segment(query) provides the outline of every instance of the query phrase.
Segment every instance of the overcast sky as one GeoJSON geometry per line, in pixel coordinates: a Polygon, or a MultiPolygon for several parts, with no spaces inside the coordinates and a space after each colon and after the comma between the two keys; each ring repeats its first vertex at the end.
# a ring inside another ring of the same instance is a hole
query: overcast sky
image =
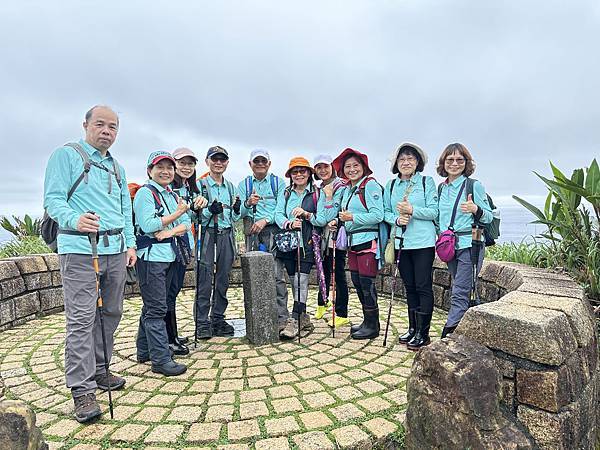
{"type": "Polygon", "coordinates": [[[323,151],[335,155],[348,145],[367,153],[381,182],[391,177],[387,156],[405,139],[420,144],[431,156],[424,173],[434,175],[436,158],[448,143],[460,141],[471,150],[478,164],[475,175],[495,198],[502,200],[514,193],[532,198],[546,192],[531,171],[548,172],[549,159],[567,171],[588,165],[600,148],[600,7],[597,1],[339,1],[101,1],[15,1],[0,2],[0,132],[3,169],[0,179],[0,214],[41,214],[44,170],[48,156],[57,147],[82,135],[82,115],[94,104],[109,104],[120,114],[121,128],[111,151],[126,169],[129,181],[144,181],[146,156],[153,150],[188,146],[203,158],[207,147],[218,144],[230,150],[231,160],[227,176],[237,183],[246,173],[249,150],[261,146],[271,151],[274,172],[283,173],[291,155],[312,157],[323,151]]]}

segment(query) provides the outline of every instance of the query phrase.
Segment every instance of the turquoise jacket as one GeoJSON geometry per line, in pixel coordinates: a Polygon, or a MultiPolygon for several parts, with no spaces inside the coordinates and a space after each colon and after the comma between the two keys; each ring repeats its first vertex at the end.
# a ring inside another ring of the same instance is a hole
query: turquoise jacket
{"type": "MultiPolygon", "coordinates": [[[[467,179],[462,175],[451,183],[443,182],[441,185],[441,190],[439,198],[439,227],[442,232],[449,228],[454,204],[462,184],[467,179]]],[[[466,184],[461,199],[458,204],[453,230],[459,235],[458,244],[458,249],[470,248],[472,244],[471,227],[474,219],[473,214],[467,213],[463,213],[460,208],[460,203],[467,202],[466,184]]],[[[490,223],[493,218],[492,212],[488,201],[484,186],[476,180],[473,186],[473,202],[479,206],[482,211],[482,215],[479,221],[484,224],[490,223]]]]}
{"type": "Polygon", "coordinates": [[[261,198],[256,206],[256,212],[254,216],[252,207],[247,208],[244,204],[249,195],[246,191],[246,181],[245,177],[238,185],[238,190],[242,204],[240,213],[241,217],[253,217],[254,222],[265,218],[268,224],[275,224],[275,212],[278,198],[286,188],[286,182],[283,178],[276,176],[277,180],[275,186],[277,190],[276,195],[274,195],[271,184],[271,175],[267,174],[265,178],[261,180],[256,179],[252,174],[252,188],[261,198]]]}
{"type": "Polygon", "coordinates": [[[417,249],[434,247],[436,239],[436,230],[434,222],[438,215],[438,205],[437,190],[434,180],[430,177],[425,177],[417,171],[409,180],[402,180],[398,177],[387,182],[384,193],[385,220],[396,231],[395,248],[399,248],[400,242],[399,238],[402,234],[401,227],[395,225],[399,214],[396,209],[396,204],[402,201],[409,186],[411,186],[408,199],[413,208],[413,213],[404,233],[403,249],[417,249]],[[425,179],[425,191],[423,187],[423,179],[425,179]],[[394,184],[392,192],[392,181],[394,184]]]}
{"type": "MultiPolygon", "coordinates": [[[[163,229],[161,217],[157,215],[154,198],[152,192],[147,187],[141,187],[136,194],[133,203],[133,208],[135,215],[135,221],[139,231],[152,236],[157,232],[163,229]]],[[[175,260],[175,254],[169,242],[153,244],[151,248],[146,248],[137,251],[137,256],[147,261],[158,262],[171,262],[175,260]]],[[[159,193],[159,197],[164,208],[163,216],[166,216],[174,212],[177,207],[177,201],[170,191],[171,190],[161,186],[152,180],[148,180],[147,183],[155,187],[159,193]]],[[[183,223],[189,231],[191,227],[190,217],[186,214],[184,214],[166,228],[170,229],[183,223]]]]}
{"type": "MultiPolygon", "coordinates": [[[[224,210],[218,217],[218,228],[221,229],[233,227],[235,221],[239,220],[241,215],[234,212],[231,207],[235,201],[235,199],[239,194],[234,185],[223,177],[223,184],[219,184],[209,175],[204,178],[198,180],[198,185],[203,196],[210,202],[202,211],[202,222],[204,227],[214,228],[214,220],[208,208],[214,199],[223,204],[224,210]],[[205,192],[202,183],[204,179],[208,186],[209,192],[205,192]]],[[[243,199],[240,196],[240,199],[243,203],[243,199]]]]}
{"type": "MultiPolygon", "coordinates": [[[[190,207],[186,213],[190,219],[190,223],[196,223],[197,218],[197,214],[193,211],[191,207],[193,206],[193,200],[192,195],[195,194],[190,195],[187,185],[184,184],[181,188],[173,189],[173,190],[178,196],[188,200],[188,204],[190,207]]],[[[190,226],[190,230],[188,232],[188,237],[191,249],[194,249],[193,245],[194,241],[193,234],[190,226]]]]}
{"type": "MultiPolygon", "coordinates": [[[[44,207],[50,216],[56,220],[60,228],[75,230],[80,216],[89,211],[94,211],[100,218],[100,231],[119,229],[123,230],[121,234],[106,236],[109,246],[104,246],[105,238],[99,240],[98,253],[102,255],[121,253],[126,248],[135,248],[135,240],[133,227],[131,202],[124,169],[119,165],[122,185],[119,189],[115,176],[92,165],[88,177],[88,182],[81,182],[68,202],[67,197],[68,192],[84,170],[83,160],[75,149],[63,146],[55,150],[50,157],[46,168],[44,184],[44,207]],[[110,185],[112,192],[107,191],[110,185]]],[[[59,234],[57,240],[59,254],[75,253],[80,254],[91,254],[91,248],[87,236],[59,234]]],[[[112,171],[113,167],[113,159],[109,151],[104,158],[100,152],[82,139],[78,142],[89,155],[91,161],[101,164],[112,171]]]]}
{"type": "Polygon", "coordinates": [[[357,191],[364,178],[354,186],[347,186],[343,191],[340,210],[347,210],[353,213],[353,221],[343,222],[348,236],[348,246],[355,246],[372,240],[378,238],[378,224],[384,220],[384,210],[382,190],[380,185],[375,180],[371,179],[366,183],[364,195],[367,208],[363,206],[357,191]]]}
{"type": "Polygon", "coordinates": [[[327,201],[326,196],[323,190],[323,183],[319,188],[320,192],[315,225],[322,227],[324,227],[331,221],[337,218],[340,210],[340,207],[345,187],[343,180],[337,176],[331,183],[333,183],[334,189],[333,196],[331,201],[327,201]]]}
{"type": "MultiPolygon", "coordinates": [[[[275,213],[275,221],[278,226],[283,229],[287,228],[288,223],[294,220],[292,213],[293,209],[297,207],[301,207],[304,198],[309,191],[306,187],[302,194],[299,194],[292,188],[286,206],[285,189],[280,193],[277,202],[275,213]]],[[[315,226],[319,226],[324,221],[318,219],[319,212],[318,205],[319,207],[320,195],[317,199],[317,213],[311,216],[310,223],[315,226]]]]}

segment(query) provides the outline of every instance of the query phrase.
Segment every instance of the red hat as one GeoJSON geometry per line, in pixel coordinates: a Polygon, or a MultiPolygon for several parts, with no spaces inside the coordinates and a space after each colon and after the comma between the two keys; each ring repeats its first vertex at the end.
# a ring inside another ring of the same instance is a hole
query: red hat
{"type": "Polygon", "coordinates": [[[358,151],[351,148],[347,148],[333,160],[332,165],[338,175],[342,178],[347,179],[347,178],[343,170],[343,166],[345,162],[349,157],[353,156],[359,159],[362,163],[364,170],[364,176],[368,176],[373,173],[369,166],[368,160],[368,156],[358,151]]]}

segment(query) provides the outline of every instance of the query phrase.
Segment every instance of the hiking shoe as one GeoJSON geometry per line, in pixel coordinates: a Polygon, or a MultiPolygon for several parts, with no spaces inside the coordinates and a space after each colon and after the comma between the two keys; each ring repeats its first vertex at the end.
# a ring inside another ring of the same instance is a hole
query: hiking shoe
{"type": "Polygon", "coordinates": [[[314,317],[317,321],[318,320],[322,319],[327,311],[327,306],[317,306],[317,308],[314,317]]]}
{"type": "Polygon", "coordinates": [[[109,371],[108,378],[105,372],[99,375],[96,375],[95,379],[98,388],[104,391],[108,391],[109,382],[111,391],[122,389],[127,381],[123,378],[115,375],[109,371]]]}
{"type": "Polygon", "coordinates": [[[175,376],[180,375],[186,372],[188,366],[181,364],[177,363],[172,360],[167,363],[160,365],[152,365],[152,372],[162,374],[166,376],[175,376]]]}
{"type": "MultiPolygon", "coordinates": [[[[136,361],[141,364],[151,361],[151,359],[149,355],[143,355],[137,354],[136,357],[136,361]]],[[[174,353],[170,348],[170,357],[172,358],[174,357],[174,353]]]]}
{"type": "Polygon", "coordinates": [[[349,319],[345,317],[337,316],[335,318],[335,322],[333,320],[329,320],[328,323],[329,327],[333,328],[335,323],[335,327],[335,328],[339,328],[350,323],[349,319]]]}
{"type": "Polygon", "coordinates": [[[213,322],[213,328],[212,332],[214,336],[233,336],[234,334],[234,327],[232,326],[224,320],[221,321],[213,322]]]}
{"type": "Polygon", "coordinates": [[[212,332],[212,328],[210,322],[205,322],[203,323],[199,323],[197,329],[196,334],[196,338],[202,340],[209,339],[213,336],[212,332]]]}
{"type": "Polygon", "coordinates": [[[74,403],[74,415],[76,419],[79,423],[83,423],[88,422],[94,419],[99,417],[102,413],[99,405],[96,400],[96,397],[94,393],[90,393],[75,397],[73,397],[74,403]]]}
{"type": "Polygon", "coordinates": [[[280,338],[285,339],[293,339],[297,336],[299,331],[298,326],[298,322],[295,318],[290,318],[287,322],[285,327],[280,334],[280,338]]]}
{"type": "Polygon", "coordinates": [[[303,313],[301,316],[300,320],[300,324],[301,330],[312,331],[314,330],[314,326],[311,322],[309,314],[303,313]]]}

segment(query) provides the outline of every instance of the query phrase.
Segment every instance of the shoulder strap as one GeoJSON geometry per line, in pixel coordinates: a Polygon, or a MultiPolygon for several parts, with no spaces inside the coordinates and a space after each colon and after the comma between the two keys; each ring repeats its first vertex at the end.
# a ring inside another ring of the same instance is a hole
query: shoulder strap
{"type": "Polygon", "coordinates": [[[284,191],[284,197],[285,201],[284,206],[284,215],[287,214],[287,206],[289,198],[291,194],[291,186],[287,186],[284,191]]]}
{"type": "Polygon", "coordinates": [[[454,223],[458,205],[461,199],[463,191],[464,191],[466,183],[466,179],[462,184],[454,204],[450,222],[449,227],[449,229],[453,230],[454,223]]]}
{"type": "Polygon", "coordinates": [[[149,184],[146,184],[142,187],[145,187],[149,189],[152,194],[155,204],[155,210],[156,208],[158,214],[162,216],[163,209],[164,209],[160,200],[159,193],[156,187],[153,186],[149,184]]]}
{"type": "Polygon", "coordinates": [[[443,182],[438,185],[438,200],[441,195],[442,189],[444,183],[443,182]]]}
{"type": "Polygon", "coordinates": [[[69,147],[75,150],[79,154],[83,161],[84,170],[73,184],[68,192],[67,197],[67,201],[70,199],[77,188],[83,180],[86,184],[88,181],[88,174],[90,170],[91,166],[89,156],[87,153],[79,143],[73,143],[68,143],[63,146],[69,147]]]}
{"type": "Polygon", "coordinates": [[[252,192],[253,184],[253,177],[254,176],[250,175],[245,178],[246,198],[247,201],[252,192]]]}
{"type": "Polygon", "coordinates": [[[116,180],[120,190],[122,187],[122,181],[120,167],[118,163],[114,157],[112,157],[113,161],[113,169],[116,180]]]}
{"type": "Polygon", "coordinates": [[[474,183],[477,180],[467,177],[466,180],[466,187],[465,192],[466,190],[466,196],[468,197],[469,194],[473,195],[474,183]]]}
{"type": "Polygon", "coordinates": [[[205,178],[200,178],[199,181],[200,181],[202,193],[204,197],[208,200],[209,204],[212,204],[213,200],[213,197],[210,189],[205,178]]]}
{"type": "Polygon", "coordinates": [[[357,190],[358,195],[361,202],[364,208],[368,211],[368,207],[366,201],[364,193],[366,184],[371,180],[375,179],[371,177],[366,177],[360,184],[357,190]]]}
{"type": "Polygon", "coordinates": [[[270,175],[270,179],[271,189],[274,197],[277,198],[278,193],[279,179],[277,176],[271,173],[270,175]]]}

